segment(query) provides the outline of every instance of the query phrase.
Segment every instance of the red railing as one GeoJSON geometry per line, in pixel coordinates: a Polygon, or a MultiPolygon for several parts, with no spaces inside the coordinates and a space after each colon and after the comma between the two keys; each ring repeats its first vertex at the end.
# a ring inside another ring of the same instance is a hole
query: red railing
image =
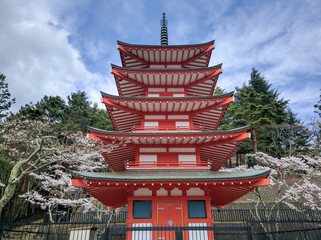
{"type": "Polygon", "coordinates": [[[171,128],[156,127],[152,126],[148,126],[140,127],[132,126],[131,129],[133,131],[201,131],[205,128],[202,126],[191,127],[187,126],[179,126],[171,128]]]}
{"type": "Polygon", "coordinates": [[[125,161],[125,168],[130,170],[131,169],[138,169],[155,170],[164,169],[171,170],[180,169],[180,168],[192,170],[197,169],[197,170],[202,169],[206,170],[211,168],[211,162],[209,161],[193,162],[195,161],[179,161],[175,162],[171,161],[164,161],[160,162],[154,161],[143,161],[137,162],[129,161],[125,161]]]}

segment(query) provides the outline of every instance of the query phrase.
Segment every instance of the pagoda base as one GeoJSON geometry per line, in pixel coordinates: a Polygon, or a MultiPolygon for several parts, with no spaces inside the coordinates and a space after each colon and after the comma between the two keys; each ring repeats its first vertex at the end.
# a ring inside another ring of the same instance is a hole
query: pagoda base
{"type": "MultiPolygon", "coordinates": [[[[160,196],[166,192],[161,190],[157,196],[128,196],[128,214],[127,223],[128,227],[166,227],[189,226],[213,226],[213,220],[211,212],[211,196],[160,196]]],[[[170,231],[145,231],[144,232],[134,231],[128,232],[127,239],[140,239],[138,234],[145,234],[149,236],[145,239],[175,239],[175,231],[170,231]]],[[[202,239],[213,239],[212,234],[208,234],[206,230],[197,230],[202,233],[196,233],[205,237],[202,239]]],[[[189,238],[189,231],[183,231],[184,239],[192,239],[194,238],[189,238]]],[[[196,232],[195,230],[191,231],[190,232],[196,232]]]]}

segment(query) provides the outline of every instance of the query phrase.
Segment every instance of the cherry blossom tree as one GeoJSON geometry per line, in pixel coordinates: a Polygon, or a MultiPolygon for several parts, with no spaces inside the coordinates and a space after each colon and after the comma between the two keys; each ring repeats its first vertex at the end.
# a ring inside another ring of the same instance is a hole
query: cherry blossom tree
{"type": "Polygon", "coordinates": [[[40,172],[34,172],[29,175],[37,182],[37,187],[26,193],[19,196],[22,197],[33,204],[37,204],[43,209],[48,209],[50,220],[53,221],[52,214],[58,205],[74,209],[80,206],[84,207],[85,210],[95,210],[95,200],[87,195],[83,189],[71,186],[71,182],[72,176],[70,171],[106,171],[108,166],[96,147],[96,144],[88,138],[84,138],[82,132],[78,132],[73,134],[69,134],[65,133],[65,138],[66,142],[64,151],[59,155],[55,156],[54,164],[40,172]]]}
{"type": "MultiPolygon", "coordinates": [[[[292,209],[299,211],[304,211],[304,209],[321,210],[321,188],[314,182],[320,176],[321,162],[321,157],[317,156],[313,157],[308,156],[275,158],[263,153],[257,153],[255,154],[248,154],[247,158],[253,158],[257,164],[250,168],[245,165],[230,169],[225,169],[222,171],[231,171],[235,172],[265,169],[269,168],[271,171],[269,178],[271,179],[271,185],[264,187],[266,189],[257,188],[253,191],[254,197],[248,200],[254,201],[255,205],[252,214],[256,220],[261,222],[271,220],[273,212],[278,211],[281,204],[285,204],[292,209]],[[271,205],[269,204],[271,199],[267,200],[263,195],[263,191],[269,191],[275,198],[271,205]],[[262,216],[258,211],[263,208],[266,216],[262,216]]],[[[269,225],[260,224],[267,233],[269,230],[269,225]]]]}
{"type": "Polygon", "coordinates": [[[318,119],[314,121],[307,124],[310,132],[311,140],[311,151],[313,155],[319,155],[320,157],[321,151],[321,119],[318,119]]]}
{"type": "Polygon", "coordinates": [[[18,118],[5,122],[1,122],[1,141],[0,150],[6,153],[7,159],[13,166],[8,180],[2,183],[0,187],[4,189],[0,202],[0,213],[13,196],[18,185],[24,177],[28,177],[30,182],[32,182],[32,190],[20,195],[31,203],[39,205],[43,209],[48,209],[50,216],[50,220],[52,220],[52,212],[58,205],[68,207],[75,208],[82,205],[86,210],[95,208],[93,198],[89,197],[83,189],[71,186],[71,170],[80,171],[107,171],[108,166],[99,151],[108,151],[115,146],[102,146],[85,137],[81,132],[70,134],[66,132],[59,133],[55,132],[52,123],[30,120],[25,120],[18,118]]]}
{"type": "Polygon", "coordinates": [[[55,161],[53,157],[60,154],[61,150],[57,145],[57,138],[53,135],[51,135],[48,123],[36,121],[26,121],[19,119],[13,119],[12,121],[0,122],[0,134],[1,138],[0,151],[4,152],[8,162],[13,166],[8,179],[5,185],[3,193],[0,200],[0,217],[4,207],[12,198],[18,185],[25,176],[31,173],[50,165],[55,161]]]}

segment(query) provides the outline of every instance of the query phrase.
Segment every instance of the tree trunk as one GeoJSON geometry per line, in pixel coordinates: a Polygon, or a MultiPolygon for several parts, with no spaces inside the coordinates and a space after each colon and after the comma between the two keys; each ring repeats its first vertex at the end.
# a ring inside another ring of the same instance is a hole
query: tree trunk
{"type": "Polygon", "coordinates": [[[26,173],[21,171],[23,165],[27,163],[33,159],[42,149],[44,140],[44,138],[42,138],[40,143],[38,147],[30,154],[28,158],[18,161],[13,167],[10,173],[8,183],[4,191],[4,195],[3,196],[0,200],[0,218],[4,207],[10,200],[13,196],[15,192],[17,185],[26,173]]]}
{"type": "Polygon", "coordinates": [[[5,188],[3,196],[0,200],[0,217],[1,219],[2,212],[4,207],[10,200],[14,195],[17,185],[17,183],[8,183],[6,187],[5,188]]]}
{"type": "Polygon", "coordinates": [[[258,140],[257,137],[254,127],[251,132],[252,132],[253,146],[254,155],[256,153],[257,153],[258,140]]]}

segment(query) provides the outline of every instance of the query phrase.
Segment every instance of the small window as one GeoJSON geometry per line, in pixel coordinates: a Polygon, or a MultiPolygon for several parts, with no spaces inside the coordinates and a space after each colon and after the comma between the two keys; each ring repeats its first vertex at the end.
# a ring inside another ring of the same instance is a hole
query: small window
{"type": "Polygon", "coordinates": [[[205,201],[203,200],[188,200],[188,217],[191,218],[206,218],[206,212],[205,201]]]}
{"type": "Polygon", "coordinates": [[[136,219],[148,219],[152,218],[152,201],[133,201],[133,218],[136,219]]]}

